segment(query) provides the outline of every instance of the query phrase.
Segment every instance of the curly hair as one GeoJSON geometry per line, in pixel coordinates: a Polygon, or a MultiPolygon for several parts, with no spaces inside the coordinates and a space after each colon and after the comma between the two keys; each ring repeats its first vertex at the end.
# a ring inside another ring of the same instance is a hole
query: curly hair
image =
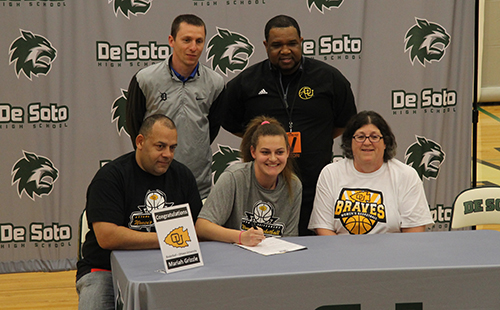
{"type": "Polygon", "coordinates": [[[385,162],[395,157],[397,146],[396,139],[388,123],[377,113],[373,111],[361,111],[350,119],[342,135],[342,142],[341,147],[346,158],[353,159],[352,142],[354,133],[360,128],[365,125],[372,124],[377,127],[380,131],[386,146],[383,158],[385,162]]]}

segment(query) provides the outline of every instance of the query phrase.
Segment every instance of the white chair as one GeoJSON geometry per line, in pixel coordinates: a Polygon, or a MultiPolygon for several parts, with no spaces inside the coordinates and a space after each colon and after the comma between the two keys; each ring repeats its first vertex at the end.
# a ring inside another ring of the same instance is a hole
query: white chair
{"type": "Polygon", "coordinates": [[[86,214],[86,210],[85,208],[81,215],[79,221],[79,230],[78,251],[78,259],[80,260],[83,258],[82,249],[84,242],[86,238],[86,235],[89,230],[88,225],[86,214]]]}
{"type": "Polygon", "coordinates": [[[455,200],[453,205],[452,228],[460,228],[470,226],[489,224],[500,224],[500,187],[479,187],[465,190],[458,195],[455,200]]]}

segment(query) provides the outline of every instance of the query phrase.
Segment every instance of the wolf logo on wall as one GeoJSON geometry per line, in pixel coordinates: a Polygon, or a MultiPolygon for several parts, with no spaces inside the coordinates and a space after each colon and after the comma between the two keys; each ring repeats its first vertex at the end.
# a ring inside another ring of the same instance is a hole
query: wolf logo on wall
{"type": "Polygon", "coordinates": [[[315,6],[317,10],[323,14],[324,14],[324,9],[328,9],[329,10],[332,8],[336,8],[340,7],[343,1],[344,0],[306,0],[309,11],[311,11],[312,7],[315,6]]]}
{"type": "Polygon", "coordinates": [[[417,142],[409,146],[406,152],[405,157],[406,164],[412,166],[417,172],[421,180],[424,178],[429,179],[436,179],[439,173],[440,167],[445,159],[445,154],[440,145],[435,142],[424,137],[416,136],[417,142]]]}
{"type": "Polygon", "coordinates": [[[17,182],[18,184],[18,194],[20,198],[23,191],[34,201],[34,195],[40,197],[43,195],[49,195],[53,188],[53,184],[57,180],[59,172],[50,160],[34,153],[23,151],[24,157],[18,160],[14,165],[12,169],[13,178],[12,181],[12,185],[17,182]]]}
{"type": "Polygon", "coordinates": [[[130,18],[129,14],[136,16],[138,14],[146,14],[149,9],[150,9],[152,0],[108,0],[108,3],[114,2],[114,8],[115,16],[117,16],[119,10],[126,18],[130,18]]]}
{"type": "Polygon", "coordinates": [[[34,34],[31,32],[20,29],[21,35],[11,45],[9,49],[10,59],[9,64],[15,63],[15,69],[18,79],[21,72],[21,70],[30,81],[33,74],[35,76],[42,75],[47,75],[51,69],[53,61],[55,60],[57,52],[50,42],[44,37],[39,35],[34,34]]]}
{"type": "Polygon", "coordinates": [[[219,145],[219,151],[213,154],[212,160],[212,164],[211,168],[214,173],[214,178],[213,183],[215,184],[220,176],[225,170],[228,167],[233,163],[239,161],[241,157],[239,150],[233,149],[229,146],[219,145]]]}
{"type": "Polygon", "coordinates": [[[416,58],[425,67],[425,62],[440,61],[444,55],[447,48],[450,42],[450,36],[443,27],[435,23],[431,23],[424,19],[420,19],[416,18],[417,24],[410,28],[405,35],[406,46],[405,47],[405,52],[410,50],[410,60],[413,65],[416,58]]]}
{"type": "Polygon", "coordinates": [[[113,102],[111,111],[112,113],[112,122],[116,121],[117,131],[120,136],[122,131],[124,131],[127,135],[131,136],[130,135],[127,130],[126,125],[126,106],[128,95],[128,91],[124,89],[121,89],[122,94],[123,95],[119,97],[113,102]]]}
{"type": "Polygon", "coordinates": [[[223,74],[227,76],[227,71],[233,72],[237,70],[242,70],[247,67],[249,60],[253,53],[254,47],[247,38],[240,34],[226,30],[228,29],[217,28],[217,34],[212,37],[207,46],[207,62],[212,58],[212,69],[214,70],[218,67],[223,74]]]}

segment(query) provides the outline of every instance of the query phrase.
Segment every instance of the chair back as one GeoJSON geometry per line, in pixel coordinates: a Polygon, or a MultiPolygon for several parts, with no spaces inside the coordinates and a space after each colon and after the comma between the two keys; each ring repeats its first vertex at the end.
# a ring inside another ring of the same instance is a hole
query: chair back
{"type": "Polygon", "coordinates": [[[500,224],[500,187],[479,187],[465,190],[458,195],[455,200],[453,205],[452,228],[459,228],[478,225],[489,224],[500,224]]]}

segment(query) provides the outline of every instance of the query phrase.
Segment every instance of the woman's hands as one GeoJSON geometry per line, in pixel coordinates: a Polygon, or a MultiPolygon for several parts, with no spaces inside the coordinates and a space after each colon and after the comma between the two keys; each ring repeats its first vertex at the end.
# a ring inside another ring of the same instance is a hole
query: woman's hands
{"type": "Polygon", "coordinates": [[[262,229],[258,227],[259,228],[251,228],[246,231],[241,231],[239,237],[240,244],[248,246],[255,246],[257,245],[265,239],[264,233],[262,229]]]}
{"type": "Polygon", "coordinates": [[[265,239],[264,232],[261,228],[255,227],[245,231],[234,229],[229,229],[216,224],[202,218],[198,218],[196,222],[195,227],[198,237],[199,241],[205,241],[212,240],[225,242],[232,243],[237,243],[242,244],[248,246],[256,246],[265,239]]]}

